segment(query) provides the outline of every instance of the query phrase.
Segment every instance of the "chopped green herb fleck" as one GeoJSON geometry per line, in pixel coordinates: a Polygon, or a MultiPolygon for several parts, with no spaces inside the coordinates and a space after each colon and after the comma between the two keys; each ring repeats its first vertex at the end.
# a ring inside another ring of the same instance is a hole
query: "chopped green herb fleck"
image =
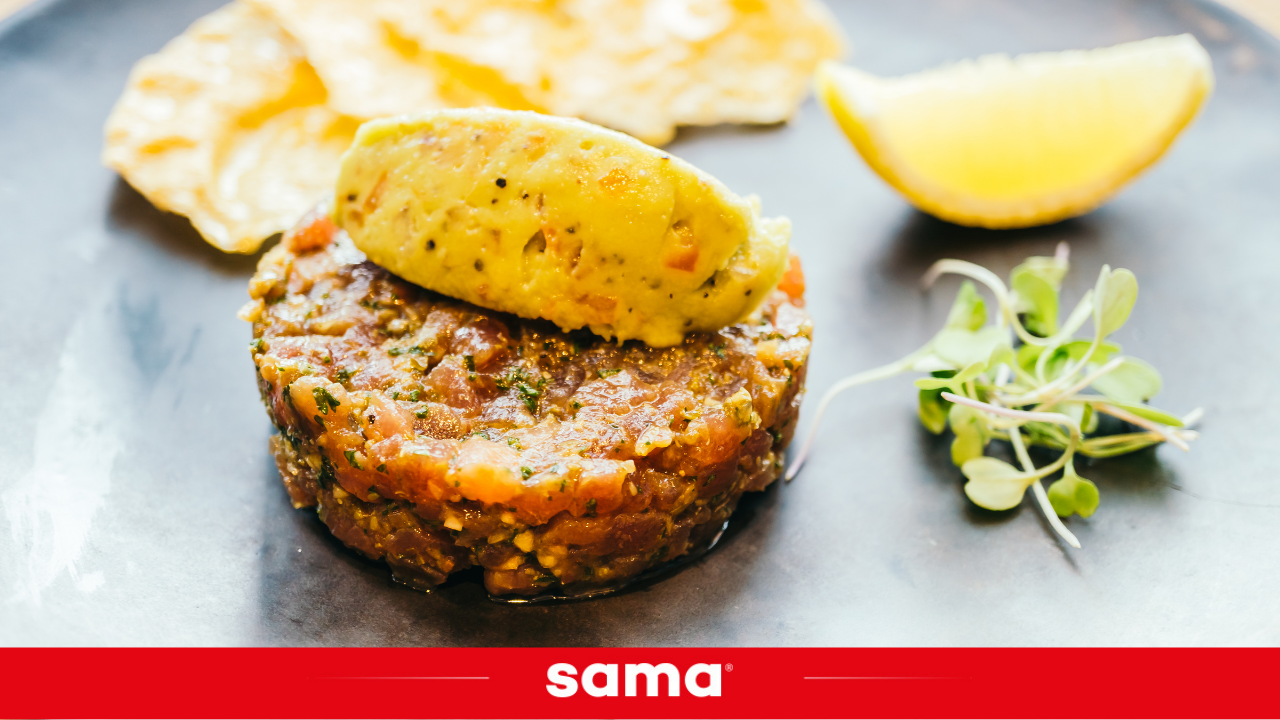
{"type": "Polygon", "coordinates": [[[532,387],[525,383],[521,382],[514,385],[518,395],[528,410],[532,413],[536,412],[540,391],[532,387]]]}
{"type": "Polygon", "coordinates": [[[318,409],[322,415],[327,415],[330,409],[335,409],[341,404],[324,386],[319,386],[313,389],[313,393],[318,409]]]}
{"type": "Polygon", "coordinates": [[[321,468],[317,478],[318,483],[322,489],[327,489],[336,482],[336,476],[333,468],[327,457],[321,456],[321,468]]]}

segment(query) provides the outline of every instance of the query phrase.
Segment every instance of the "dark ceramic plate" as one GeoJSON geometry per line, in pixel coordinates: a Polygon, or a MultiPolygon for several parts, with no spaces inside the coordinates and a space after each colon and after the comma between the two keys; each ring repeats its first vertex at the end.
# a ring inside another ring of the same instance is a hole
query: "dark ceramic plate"
{"type": "Polygon", "coordinates": [[[986,232],[947,225],[915,212],[866,169],[822,110],[811,102],[786,126],[685,131],[671,149],[795,222],[794,246],[804,257],[817,335],[809,384],[814,397],[843,374],[881,364],[915,348],[940,327],[956,283],[922,295],[917,279],[934,260],[953,255],[1005,273],[1022,258],[1070,241],[1075,267],[1067,292],[1078,298],[1104,262],[1135,270],[1143,290],[1132,320],[1116,339],[1163,370],[1166,386],[1158,404],[1180,413],[1204,405],[1203,436],[1189,455],[1167,447],[1081,468],[1100,487],[1104,504],[1092,519],[1069,521],[1085,547],[1071,551],[1052,535],[1033,506],[996,514],[969,505],[943,439],[919,428],[910,378],[900,378],[850,393],[835,407],[801,479],[746,500],[718,548],[680,571],[620,595],[571,604],[514,606],[490,603],[476,578],[461,577],[428,595],[392,584],[388,570],[345,551],[311,513],[292,511],[266,449],[270,427],[255,392],[246,325],[233,317],[257,258],[224,256],[201,241],[184,219],[159,212],[98,162],[101,126],[134,60],[156,49],[221,0],[65,0],[40,2],[0,26],[0,212],[4,267],[0,299],[0,644],[747,645],[1162,644],[1272,644],[1280,642],[1280,394],[1277,272],[1280,268],[1280,42],[1223,9],[1199,2],[950,0],[835,4],[862,67],[894,75],[977,54],[1102,46],[1157,35],[1191,32],[1211,51],[1218,79],[1215,97],[1166,158],[1105,208],[1073,221],[1024,232],[986,232]]]}

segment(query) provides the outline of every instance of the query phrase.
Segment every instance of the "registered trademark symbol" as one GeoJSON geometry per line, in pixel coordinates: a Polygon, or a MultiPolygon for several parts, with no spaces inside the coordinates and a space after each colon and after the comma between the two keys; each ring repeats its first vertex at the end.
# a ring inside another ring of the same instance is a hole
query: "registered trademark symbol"
{"type": "Polygon", "coordinates": [[[733,671],[733,664],[729,663],[725,665],[725,672],[729,672],[733,671]]]}

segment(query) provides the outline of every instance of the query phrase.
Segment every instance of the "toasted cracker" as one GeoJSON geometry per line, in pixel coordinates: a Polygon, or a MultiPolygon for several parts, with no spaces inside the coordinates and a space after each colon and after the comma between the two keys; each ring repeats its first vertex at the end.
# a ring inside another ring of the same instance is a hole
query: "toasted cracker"
{"type": "Polygon", "coordinates": [[[575,116],[629,133],[654,145],[670,141],[677,126],[740,122],[773,123],[789,118],[805,94],[816,63],[841,53],[841,35],[824,7],[812,0],[238,0],[200,20],[156,54],[140,60],[107,123],[104,159],[158,207],[186,215],[209,242],[228,252],[253,252],[266,238],[286,228],[331,187],[341,155],[361,120],[445,107],[490,106],[575,116]]]}
{"type": "Polygon", "coordinates": [[[158,207],[185,215],[209,242],[227,252],[254,252],[266,238],[291,226],[303,212],[331,189],[342,152],[349,146],[358,122],[327,107],[325,88],[306,60],[301,47],[269,17],[248,5],[233,3],[201,19],[157,53],[141,60],[131,72],[126,89],[106,122],[104,160],[158,207]]]}
{"type": "Polygon", "coordinates": [[[422,46],[495,71],[536,105],[554,114],[578,117],[630,133],[653,145],[670,141],[677,126],[728,123],[775,123],[789,118],[806,94],[816,64],[842,54],[844,41],[828,10],[815,0],[475,0],[427,0],[413,3],[379,1],[378,8],[394,31],[422,46]]]}
{"type": "Polygon", "coordinates": [[[487,105],[515,109],[536,109],[518,91],[489,68],[475,67],[456,57],[444,56],[424,49],[413,39],[401,35],[385,17],[383,5],[377,0],[244,0],[268,13],[301,43],[307,57],[329,90],[329,105],[342,113],[365,119],[444,108],[487,105]]]}

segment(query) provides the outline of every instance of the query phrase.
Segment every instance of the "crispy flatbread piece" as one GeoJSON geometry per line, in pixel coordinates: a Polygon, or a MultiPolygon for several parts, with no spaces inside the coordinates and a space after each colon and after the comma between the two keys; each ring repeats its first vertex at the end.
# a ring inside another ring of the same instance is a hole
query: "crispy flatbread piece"
{"type": "Polygon", "coordinates": [[[161,50],[137,63],[106,125],[104,159],[157,207],[185,215],[208,241],[226,252],[255,252],[264,239],[291,226],[315,201],[331,192],[341,154],[349,145],[359,122],[327,107],[325,87],[308,63],[300,46],[263,12],[236,2],[203,18],[161,50]]]}
{"type": "Polygon", "coordinates": [[[328,105],[345,114],[365,119],[451,107],[492,106],[513,109],[537,109],[513,85],[503,80],[494,70],[469,63],[459,58],[429,51],[410,38],[400,35],[389,21],[378,0],[244,0],[267,13],[301,44],[307,57],[329,91],[328,105]]]}
{"type": "Polygon", "coordinates": [[[239,0],[203,18],[159,52],[139,62],[107,123],[104,160],[158,207],[185,215],[209,242],[228,252],[254,252],[266,238],[290,226],[333,185],[340,157],[362,120],[450,107],[490,106],[578,117],[631,134],[654,145],[670,141],[677,126],[740,122],[769,123],[786,120],[804,97],[815,65],[842,52],[841,34],[819,0],[239,0]]]}
{"type": "Polygon", "coordinates": [[[576,117],[627,132],[651,144],[662,144],[673,138],[676,126],[727,123],[772,123],[787,120],[806,95],[814,68],[823,60],[840,56],[845,45],[837,25],[824,6],[815,0],[439,0],[408,2],[378,0],[377,8],[397,35],[479,67],[491,68],[537,106],[553,114],[576,117]]]}

